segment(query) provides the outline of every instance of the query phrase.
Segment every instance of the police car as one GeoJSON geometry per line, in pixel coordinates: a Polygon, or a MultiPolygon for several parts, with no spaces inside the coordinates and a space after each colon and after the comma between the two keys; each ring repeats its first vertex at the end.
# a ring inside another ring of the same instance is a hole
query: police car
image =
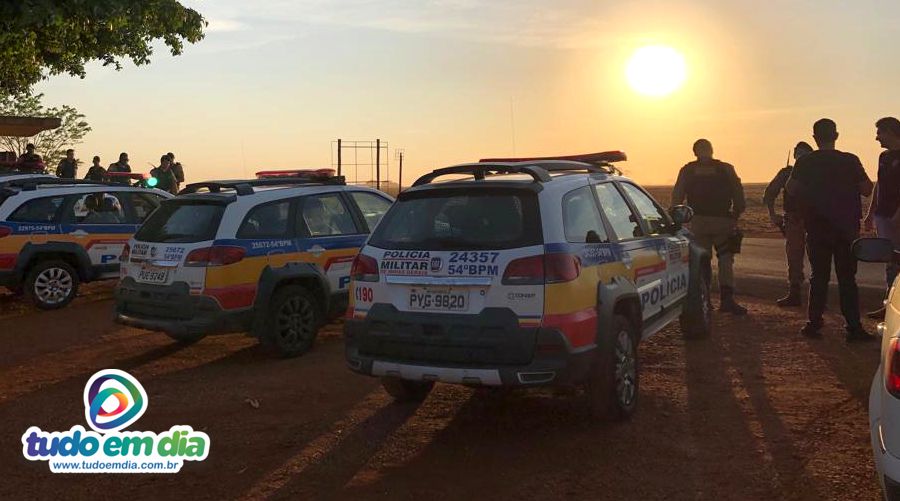
{"type": "Polygon", "coordinates": [[[169,195],[160,191],[114,184],[60,179],[54,177],[11,174],[0,178],[0,285],[17,292],[22,292],[41,309],[56,309],[67,305],[76,296],[80,282],[118,277],[119,256],[126,241],[136,230],[139,224],[169,195]]]}
{"type": "Polygon", "coordinates": [[[148,220],[124,249],[121,279],[116,291],[116,318],[119,323],[164,332],[180,342],[193,342],[210,333],[249,332],[281,356],[296,356],[310,349],[321,323],[346,311],[351,263],[368,236],[394,199],[373,189],[345,185],[343,177],[334,177],[332,170],[318,171],[263,172],[262,179],[197,183],[189,185],[174,199],[166,201],[148,220]]]}
{"type": "Polygon", "coordinates": [[[401,194],[353,263],[349,315],[345,325],[346,357],[349,367],[360,374],[381,377],[385,389],[398,400],[423,399],[436,381],[479,386],[522,386],[586,384],[594,414],[611,418],[627,418],[634,410],[639,392],[638,343],[680,318],[684,335],[702,338],[710,333],[709,284],[709,255],[691,242],[681,227],[693,214],[685,205],[673,208],[671,216],[638,185],[619,175],[610,162],[626,159],[620,151],[580,156],[527,159],[498,159],[434,170],[401,194]],[[466,178],[439,182],[438,178],[455,175],[466,178]]]}

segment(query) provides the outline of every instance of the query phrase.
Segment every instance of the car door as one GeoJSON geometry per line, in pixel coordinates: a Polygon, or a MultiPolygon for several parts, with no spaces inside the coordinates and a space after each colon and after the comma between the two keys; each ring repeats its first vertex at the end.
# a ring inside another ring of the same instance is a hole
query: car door
{"type": "Polygon", "coordinates": [[[657,239],[648,238],[640,217],[614,182],[597,183],[594,188],[600,208],[609,224],[611,232],[617,243],[617,252],[624,267],[624,275],[635,284],[641,300],[644,321],[654,318],[662,312],[660,293],[660,287],[666,272],[666,261],[659,256],[657,239]]]}
{"type": "Polygon", "coordinates": [[[688,292],[689,262],[688,241],[685,236],[674,234],[674,225],[665,210],[658,204],[641,188],[631,183],[621,181],[620,185],[640,218],[648,238],[657,251],[663,272],[658,288],[658,292],[652,290],[650,298],[653,307],[666,311],[682,303],[688,292]],[[654,301],[658,297],[658,302],[654,301]]]}
{"type": "Polygon", "coordinates": [[[124,192],[99,192],[83,193],[69,196],[63,214],[61,231],[69,241],[76,243],[84,249],[90,261],[95,278],[110,278],[118,275],[119,259],[125,244],[137,229],[137,224],[130,220],[126,212],[127,203],[124,192]]]}
{"type": "Polygon", "coordinates": [[[306,261],[316,264],[325,276],[330,286],[332,294],[346,296],[350,281],[350,271],[353,260],[368,236],[364,223],[357,218],[351,210],[347,199],[339,192],[304,196],[299,199],[297,211],[298,249],[306,261]]]}

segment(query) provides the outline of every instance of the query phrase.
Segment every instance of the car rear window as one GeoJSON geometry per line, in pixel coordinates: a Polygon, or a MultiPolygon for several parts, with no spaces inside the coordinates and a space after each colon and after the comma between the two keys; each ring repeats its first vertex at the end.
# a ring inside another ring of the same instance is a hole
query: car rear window
{"type": "Polygon", "coordinates": [[[217,204],[197,203],[169,203],[163,202],[158,209],[151,214],[135,235],[136,240],[148,242],[169,242],[188,243],[205,241],[214,239],[222,216],[226,206],[217,204]]]}
{"type": "Polygon", "coordinates": [[[385,249],[445,250],[504,249],[543,244],[536,194],[522,190],[474,190],[447,190],[412,193],[401,197],[389,210],[370,239],[370,244],[385,249]]]}

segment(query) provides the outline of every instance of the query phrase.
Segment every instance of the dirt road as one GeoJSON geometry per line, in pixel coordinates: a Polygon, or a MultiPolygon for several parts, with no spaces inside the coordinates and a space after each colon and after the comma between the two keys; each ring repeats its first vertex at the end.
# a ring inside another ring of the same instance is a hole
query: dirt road
{"type": "Polygon", "coordinates": [[[99,289],[61,312],[36,312],[3,302],[0,320],[0,498],[193,499],[277,498],[496,499],[528,498],[619,499],[879,499],[869,445],[865,401],[878,356],[876,345],[848,346],[842,342],[839,319],[831,315],[824,341],[807,341],[796,334],[802,322],[798,311],[777,310],[766,301],[745,297],[752,315],[738,320],[717,316],[717,332],[710,340],[684,342],[675,327],[663,331],[641,347],[642,380],[640,410],[631,422],[613,425],[590,422],[578,394],[551,391],[505,393],[439,385],[423,405],[393,405],[374,380],[356,376],[344,368],[339,325],[329,326],[307,357],[275,361],[262,353],[251,339],[238,335],[210,338],[190,347],[179,347],[164,336],[114,325],[110,320],[110,302],[99,289]],[[121,368],[138,377],[149,394],[149,408],[133,429],[162,431],[175,424],[188,424],[209,434],[212,452],[204,463],[187,463],[178,475],[53,475],[45,463],[30,463],[22,458],[20,437],[29,425],[60,431],[85,422],[81,394],[89,375],[101,368],[121,368]]]}

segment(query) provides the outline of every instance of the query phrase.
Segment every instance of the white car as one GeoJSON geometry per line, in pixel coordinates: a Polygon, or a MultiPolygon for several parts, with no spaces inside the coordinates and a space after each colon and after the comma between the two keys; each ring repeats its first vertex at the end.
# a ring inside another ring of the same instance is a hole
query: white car
{"type": "MultiPolygon", "coordinates": [[[[900,499],[900,296],[895,282],[886,301],[886,320],[878,325],[878,332],[881,337],[881,361],[872,382],[869,399],[869,409],[870,431],[875,462],[885,499],[891,501],[900,499]]],[[[853,248],[854,253],[859,260],[867,262],[889,262],[900,257],[894,252],[892,243],[888,239],[864,238],[856,241],[853,248]]]]}

